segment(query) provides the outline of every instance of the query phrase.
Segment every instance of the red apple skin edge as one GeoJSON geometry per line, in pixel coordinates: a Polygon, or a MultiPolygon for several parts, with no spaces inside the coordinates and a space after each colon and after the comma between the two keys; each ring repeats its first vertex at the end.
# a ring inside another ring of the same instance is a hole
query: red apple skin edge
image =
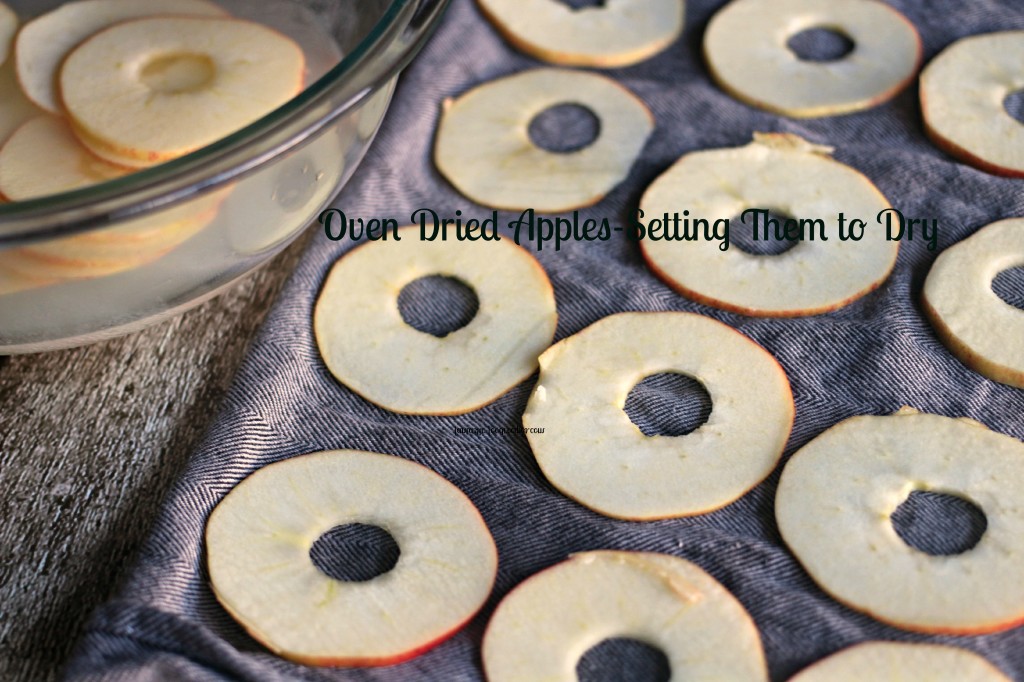
{"type": "Polygon", "coordinates": [[[986,625],[966,627],[956,627],[942,626],[936,627],[902,623],[895,620],[883,617],[864,609],[851,604],[830,593],[823,587],[815,581],[819,588],[832,599],[850,610],[867,615],[879,622],[906,631],[930,635],[971,636],[978,636],[998,633],[1024,625],[1024,614],[1015,617],[1009,621],[992,623],[986,625]]]}
{"type": "Polygon", "coordinates": [[[922,296],[922,306],[939,339],[949,351],[967,367],[973,371],[991,380],[1017,388],[1024,388],[1024,371],[1018,370],[994,363],[976,353],[961,342],[943,322],[937,312],[928,301],[926,297],[922,296]]]}
{"type": "MultiPolygon", "coordinates": [[[[233,609],[221,599],[211,585],[211,590],[221,605],[250,636],[276,655],[299,664],[321,667],[380,667],[400,664],[416,657],[438,646],[462,630],[479,612],[487,601],[485,600],[463,620],[437,637],[413,648],[390,657],[315,657],[299,656],[271,647],[260,632],[241,620],[233,609]]],[[[492,549],[497,559],[497,549],[492,540],[492,549]]],[[[492,590],[497,571],[491,577],[492,590]]],[[[484,524],[482,516],[479,521],[484,524]]]]}
{"type": "MultiPolygon", "coordinates": [[[[367,402],[381,409],[397,414],[416,416],[456,416],[473,412],[493,403],[509,392],[512,388],[536,373],[536,367],[530,373],[522,377],[512,386],[482,403],[462,409],[432,412],[400,410],[376,402],[354,388],[340,382],[336,377],[334,380],[367,402]]],[[[543,280],[547,291],[554,297],[554,290],[546,271],[534,255],[522,246],[513,244],[527,254],[532,265],[539,273],[543,280]]],[[[340,257],[345,257],[358,249],[373,243],[368,241],[357,245],[340,257]]],[[[325,276],[315,300],[319,300],[327,276],[325,276]]],[[[557,329],[558,316],[557,309],[553,314],[553,320],[557,329]]],[[[409,225],[398,228],[400,230],[414,229],[415,225],[409,225]]],[[[554,340],[553,336],[549,343],[554,340]]]]}
{"type": "Polygon", "coordinates": [[[645,60],[663,51],[680,36],[675,34],[671,39],[654,42],[632,51],[600,58],[593,58],[572,53],[544,49],[530,44],[511,31],[481,3],[477,3],[478,9],[507,42],[523,53],[534,56],[549,63],[566,66],[605,68],[615,68],[629,66],[645,60]]]}
{"type": "MultiPolygon", "coordinates": [[[[870,644],[874,644],[880,642],[875,640],[869,640],[845,647],[822,659],[798,671],[797,676],[816,669],[833,655],[844,653],[870,644]]],[[[991,669],[994,672],[1005,677],[1005,674],[998,668],[986,659],[982,659],[991,669]]],[[[948,645],[936,644],[919,644],[916,646],[925,646],[937,648],[953,648],[948,645]]]]}
{"type": "MultiPolygon", "coordinates": [[[[553,482],[541,468],[546,480],[565,497],[582,506],[606,517],[628,521],[643,522],[692,517],[710,513],[726,507],[734,503],[743,497],[769,477],[772,472],[767,474],[748,488],[734,500],[715,507],[680,515],[633,517],[613,514],[595,509],[563,489],[553,482]]],[[[758,345],[773,362],[775,367],[790,391],[790,416],[787,431],[786,444],[790,436],[795,418],[795,401],[793,400],[791,386],[786,372],[775,356],[745,335],[728,325],[714,320],[734,333],[741,335],[745,339],[758,345]]],[[[629,314],[641,314],[645,315],[664,314],[664,312],[644,311],[629,311],[629,314]]],[[[527,439],[532,448],[531,434],[527,433],[527,439]]],[[[783,449],[779,454],[779,462],[786,447],[784,442],[783,449]]],[[[699,315],[699,313],[683,313],[699,315]]],[[[576,333],[582,333],[585,329],[576,333]]]]}
{"type": "MultiPolygon", "coordinates": [[[[475,513],[477,520],[486,530],[494,560],[495,569],[491,576],[488,596],[463,620],[437,637],[406,651],[387,657],[354,657],[350,658],[336,657],[297,656],[271,647],[260,632],[242,621],[231,607],[223,601],[211,583],[210,588],[218,602],[249,635],[276,655],[299,664],[322,667],[379,667],[398,664],[416,657],[439,645],[459,632],[477,615],[486,603],[492,592],[496,578],[499,557],[496,544],[483,517],[474,503],[463,492],[462,494],[475,513]]],[[[437,477],[445,478],[424,465],[416,463],[437,477]]],[[[280,460],[263,468],[266,469],[286,460],[280,460]]],[[[207,542],[204,531],[204,547],[207,542]]]]}
{"type": "Polygon", "coordinates": [[[905,89],[917,76],[923,61],[923,44],[916,26],[902,14],[894,11],[900,20],[908,25],[912,30],[916,39],[916,58],[914,67],[909,76],[888,90],[882,92],[861,104],[838,107],[824,106],[806,113],[797,113],[759,101],[735,90],[723,80],[712,66],[705,46],[701,45],[705,63],[715,82],[721,89],[738,101],[769,112],[795,119],[804,119],[819,118],[843,115],[874,108],[892,99],[905,89]]]}
{"type": "MultiPolygon", "coordinates": [[[[501,608],[502,602],[513,594],[522,587],[550,571],[563,565],[573,559],[573,555],[571,554],[566,558],[531,575],[524,579],[505,594],[499,602],[495,609],[495,613],[501,608]]],[[[486,649],[486,644],[489,636],[491,636],[494,620],[493,615],[485,630],[481,645],[481,652],[486,649]]],[[[486,658],[483,658],[483,666],[485,675],[485,679],[489,679],[490,675],[487,670],[487,663],[486,658]]],[[[614,552],[626,550],[594,550],[597,551],[605,551],[614,552]]]]}
{"type": "Polygon", "coordinates": [[[659,268],[648,255],[643,242],[641,240],[641,254],[648,268],[660,279],[677,293],[698,303],[721,310],[751,317],[784,318],[795,318],[813,316],[828,313],[842,308],[860,299],[878,289],[888,278],[895,266],[895,259],[885,275],[861,291],[845,299],[822,307],[808,309],[779,311],[751,309],[721,301],[704,295],[684,287],[670,277],[659,268]]]}
{"type": "Polygon", "coordinates": [[[922,87],[920,94],[923,121],[926,134],[935,146],[948,155],[989,174],[1015,179],[1024,178],[1024,169],[1015,169],[999,166],[980,158],[937,132],[930,123],[927,114],[926,97],[922,87]]]}

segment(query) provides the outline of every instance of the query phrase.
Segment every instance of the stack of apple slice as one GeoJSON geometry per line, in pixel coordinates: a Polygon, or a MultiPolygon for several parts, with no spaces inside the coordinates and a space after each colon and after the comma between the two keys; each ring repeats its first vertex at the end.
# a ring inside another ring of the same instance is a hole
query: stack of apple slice
{"type": "MultiPolygon", "coordinates": [[[[25,24],[14,36],[18,18],[0,4],[0,64],[9,53],[13,63],[0,72],[0,198],[6,201],[25,201],[98,184],[194,151],[247,125],[288,100],[302,89],[305,73],[305,54],[294,41],[263,25],[229,16],[222,8],[206,0],[81,0],[66,4],[25,24]],[[261,59],[250,59],[253,45],[259,46],[261,59]]],[[[137,267],[165,255],[212,221],[226,192],[220,192],[172,209],[99,232],[69,237],[0,253],[0,294],[53,282],[108,275],[137,267]]]]}

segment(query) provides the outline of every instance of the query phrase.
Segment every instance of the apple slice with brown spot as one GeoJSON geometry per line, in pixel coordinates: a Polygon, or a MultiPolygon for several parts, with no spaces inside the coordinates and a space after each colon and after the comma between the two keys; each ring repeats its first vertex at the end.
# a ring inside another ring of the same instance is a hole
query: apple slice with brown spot
{"type": "Polygon", "coordinates": [[[58,113],[62,111],[57,85],[59,69],[69,52],[88,37],[118,22],[141,17],[167,14],[221,17],[227,14],[220,6],[206,0],[147,0],[143,2],[135,0],[80,0],[67,3],[25,24],[16,37],[14,50],[19,81],[27,97],[41,108],[52,113],[58,113]]]}

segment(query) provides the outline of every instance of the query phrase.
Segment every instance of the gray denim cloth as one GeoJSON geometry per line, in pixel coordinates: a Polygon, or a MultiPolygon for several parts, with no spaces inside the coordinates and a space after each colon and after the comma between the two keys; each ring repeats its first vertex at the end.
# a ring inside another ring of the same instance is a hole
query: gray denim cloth
{"type": "MultiPolygon", "coordinates": [[[[353,243],[333,242],[318,234],[259,334],[216,420],[183,477],[174,487],[130,578],[116,597],[95,613],[68,669],[73,680],[480,680],[480,644],[485,625],[499,600],[523,579],[577,551],[611,548],[669,553],[697,563],[725,585],[749,610],[760,629],[773,680],[781,680],[849,644],[876,639],[953,644],[976,651],[1017,679],[1024,679],[1024,629],[977,637],[929,637],[903,632],[841,606],[816,587],[782,543],[772,513],[779,468],[752,492],[720,511],[694,518],[643,523],[609,520],[565,498],[544,480],[522,434],[456,434],[456,427],[517,427],[535,379],[529,379],[479,411],[456,417],[399,416],[365,402],[332,378],[321,360],[312,336],[311,309],[327,271],[353,243]],[[428,465],[466,492],[481,511],[497,543],[501,561],[494,592],[479,615],[452,639],[413,661],[380,670],[309,669],[280,659],[252,640],[214,600],[204,566],[203,530],[209,512],[238,482],[263,465],[307,452],[338,448],[362,449],[399,455],[428,465]]],[[[972,417],[1003,433],[1024,439],[1024,391],[990,381],[961,365],[939,342],[921,311],[922,284],[936,255],[921,240],[903,243],[895,271],[881,289],[837,313],[802,319],[755,319],[709,309],[677,295],[646,268],[635,244],[619,238],[604,243],[568,243],[536,254],[553,282],[559,311],[558,340],[619,311],[693,310],[726,322],[763,345],[782,363],[792,384],[798,412],[785,457],[831,426],[852,415],[890,413],[905,404],[944,415],[972,417]]],[[[923,132],[916,84],[882,107],[851,115],[798,122],[756,110],[723,93],[710,79],[701,52],[702,31],[723,0],[687,0],[685,36],[645,64],[608,72],[649,104],[658,126],[626,181],[583,215],[624,221],[646,187],[684,152],[746,144],[754,131],[786,131],[836,147],[836,158],[864,172],[906,215],[940,219],[940,252],[994,220],[1024,214],[1024,185],[961,165],[932,145],[923,132]]],[[[404,75],[382,132],[356,176],[335,203],[352,216],[383,216],[405,221],[415,208],[432,207],[443,215],[488,213],[460,196],[432,165],[431,150],[441,100],[494,78],[539,65],[506,45],[470,0],[455,0],[438,34],[404,75]]],[[[1024,26],[1024,7],[1016,0],[893,0],[923,34],[926,61],[958,37],[1024,26]]],[[[934,548],[943,543],[936,501],[921,495],[901,513],[903,525],[934,548]]],[[[670,404],[664,386],[646,386],[638,419],[650,425],[670,404]]],[[[1024,277],[1006,278],[999,285],[1022,301],[1024,277]]],[[[963,516],[960,530],[969,534],[972,520],[963,516]]]]}

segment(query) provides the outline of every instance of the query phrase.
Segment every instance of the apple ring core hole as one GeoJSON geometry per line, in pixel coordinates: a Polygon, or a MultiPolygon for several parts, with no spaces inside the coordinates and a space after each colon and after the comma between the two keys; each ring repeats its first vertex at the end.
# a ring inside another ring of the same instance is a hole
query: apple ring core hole
{"type": "Polygon", "coordinates": [[[400,555],[400,548],[390,533],[378,526],[359,523],[338,525],[323,534],[315,541],[308,553],[315,567],[330,578],[347,582],[363,582],[371,580],[390,571],[396,564],[400,555]]]}
{"type": "Polygon", "coordinates": [[[1018,266],[1002,271],[993,279],[992,290],[999,298],[1009,305],[1024,311],[1024,266],[1018,266]]]}
{"type": "Polygon", "coordinates": [[[787,42],[788,49],[796,55],[801,61],[822,62],[832,62],[840,60],[848,56],[855,48],[855,43],[841,28],[829,26],[821,26],[804,29],[791,36],[787,42]]]}
{"type": "Polygon", "coordinates": [[[416,279],[403,287],[398,296],[398,308],[404,322],[416,330],[442,338],[468,325],[476,316],[479,310],[479,300],[473,288],[457,278],[441,275],[431,275],[416,279]]]}
{"type": "Polygon", "coordinates": [[[551,106],[537,114],[529,123],[528,132],[531,141],[540,148],[553,153],[569,153],[583,149],[592,144],[600,136],[601,124],[599,117],[587,107],[572,102],[551,106]]]}
{"type": "Polygon", "coordinates": [[[178,94],[198,91],[210,85],[214,79],[216,70],[213,60],[208,55],[189,53],[172,53],[154,57],[145,63],[139,72],[140,81],[152,91],[165,94],[178,94]]]}
{"type": "Polygon", "coordinates": [[[1014,119],[1020,123],[1024,124],[1024,89],[1020,89],[1009,93],[1003,100],[1003,106],[1005,111],[1014,119]]]}
{"type": "Polygon", "coordinates": [[[574,11],[590,8],[602,8],[606,6],[606,0],[557,0],[562,4],[567,6],[574,11]]]}
{"type": "Polygon", "coordinates": [[[669,659],[660,649],[635,639],[627,638],[609,638],[590,648],[578,661],[576,669],[579,682],[617,682],[621,680],[632,680],[638,682],[668,682],[672,675],[669,659]]]}
{"type": "Polygon", "coordinates": [[[950,556],[964,553],[975,547],[987,530],[987,519],[983,511],[970,501],[955,495],[932,491],[914,490],[891,516],[891,522],[896,533],[910,547],[933,556],[950,556]]]}
{"type": "Polygon", "coordinates": [[[637,384],[628,394],[623,409],[632,422],[648,437],[658,436],[677,437],[692,433],[709,420],[712,410],[712,398],[702,383],[687,375],[673,372],[651,374],[637,384]]]}
{"type": "MultiPolygon", "coordinates": [[[[758,256],[774,256],[786,253],[800,244],[801,240],[787,238],[799,234],[805,236],[812,228],[809,223],[794,217],[783,211],[771,208],[765,209],[757,206],[756,210],[768,210],[767,216],[762,213],[744,213],[750,209],[746,209],[730,220],[730,248],[736,248],[748,254],[758,256]]],[[[814,237],[818,238],[818,229],[814,227],[814,237]]]]}

